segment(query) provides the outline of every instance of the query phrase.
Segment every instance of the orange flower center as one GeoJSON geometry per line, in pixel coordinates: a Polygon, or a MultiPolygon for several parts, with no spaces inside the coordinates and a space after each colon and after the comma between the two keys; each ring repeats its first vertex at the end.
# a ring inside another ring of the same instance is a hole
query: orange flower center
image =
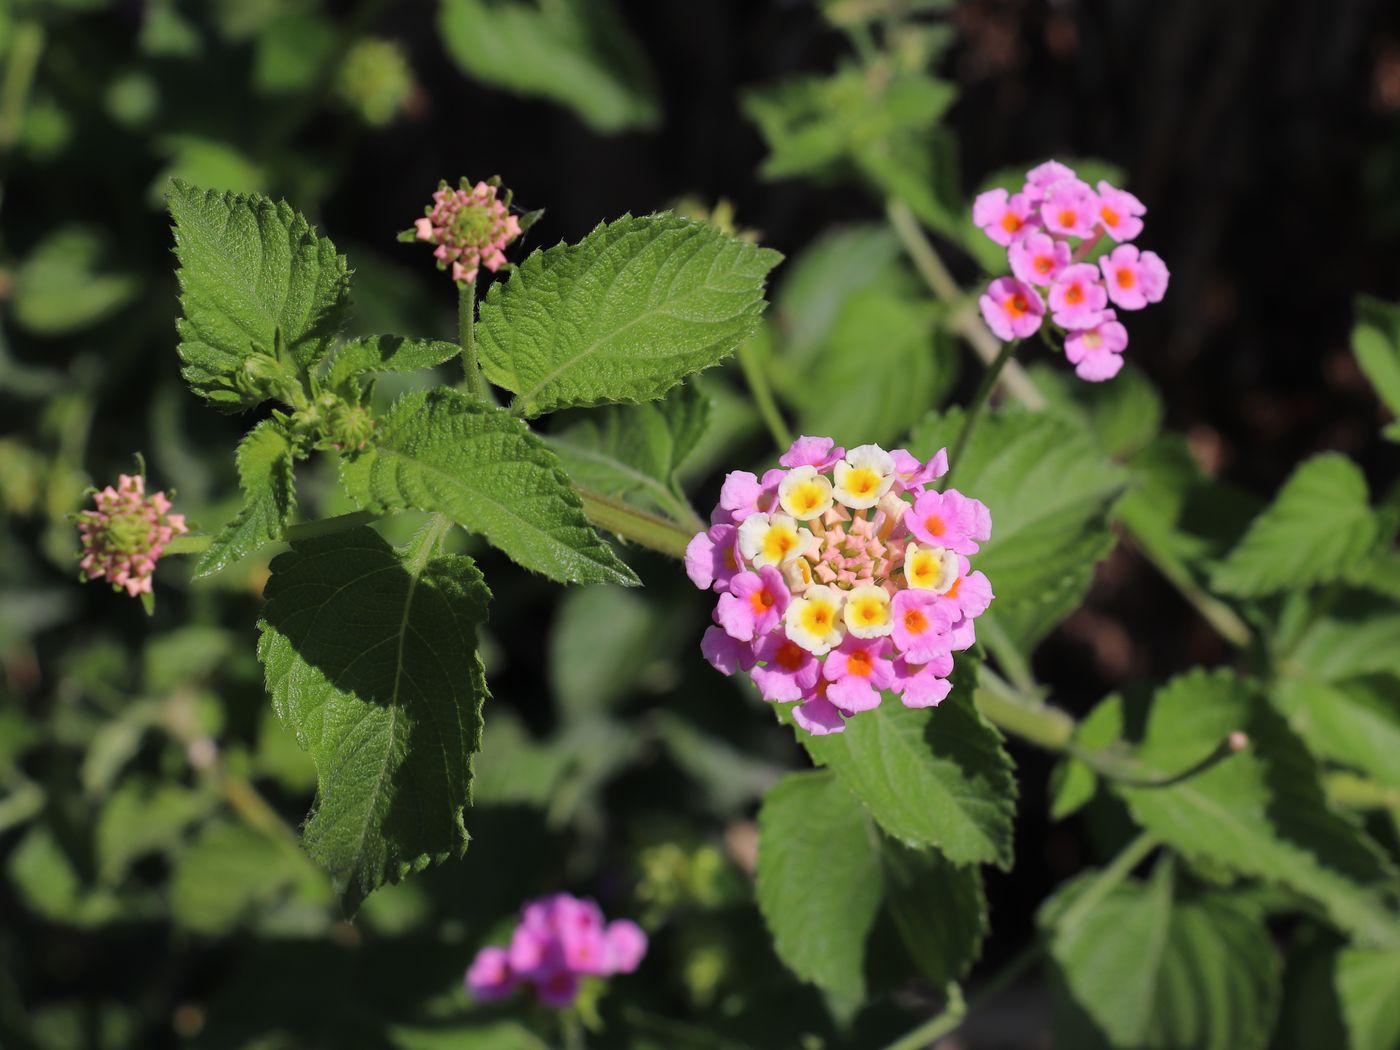
{"type": "Polygon", "coordinates": [[[1043,275],[1047,275],[1052,272],[1054,264],[1053,258],[1042,255],[1035,257],[1033,264],[1035,271],[1043,275]]]}
{"type": "Polygon", "coordinates": [[[1121,217],[1117,211],[1108,205],[1101,206],[1101,216],[1106,226],[1111,228],[1115,227],[1119,224],[1121,217]]]}
{"type": "Polygon", "coordinates": [[[1125,267],[1119,269],[1116,273],[1116,282],[1119,288],[1125,289],[1129,289],[1135,286],[1136,282],[1136,277],[1134,272],[1131,268],[1125,267]]]}
{"type": "Polygon", "coordinates": [[[1016,233],[1022,228],[1023,224],[1022,220],[1015,214],[1009,210],[1003,214],[1001,221],[1002,228],[1009,233],[1016,233]]]}
{"type": "Polygon", "coordinates": [[[904,625],[907,632],[915,635],[924,633],[928,628],[928,620],[920,610],[914,609],[906,612],[904,619],[904,625]]]}
{"type": "Polygon", "coordinates": [[[1068,209],[1063,209],[1059,214],[1059,221],[1062,226],[1069,227],[1074,226],[1077,221],[1077,215],[1075,211],[1068,209]]]}
{"type": "Polygon", "coordinates": [[[1005,310],[1013,317],[1020,317],[1025,315],[1029,310],[1029,304],[1025,297],[1018,293],[1006,298],[1003,305],[1005,310]]]}
{"type": "Polygon", "coordinates": [[[869,677],[873,670],[873,665],[869,654],[861,649],[849,655],[847,659],[846,669],[848,674],[859,677],[869,677]]]}
{"type": "Polygon", "coordinates": [[[750,596],[750,600],[753,611],[760,614],[764,613],[772,607],[775,601],[774,597],[765,587],[754,592],[750,596]]]}
{"type": "Polygon", "coordinates": [[[961,577],[954,580],[953,584],[945,594],[945,597],[950,598],[956,598],[961,584],[961,577]]]}
{"type": "Polygon", "coordinates": [[[792,641],[786,641],[775,654],[774,662],[785,671],[794,672],[801,666],[806,651],[792,641]]]}
{"type": "Polygon", "coordinates": [[[1085,300],[1084,291],[1080,284],[1076,283],[1069,286],[1065,293],[1065,302],[1069,305],[1077,305],[1085,300]]]}
{"type": "Polygon", "coordinates": [[[924,523],[926,528],[931,535],[936,536],[942,536],[946,530],[946,526],[941,517],[935,514],[927,517],[924,523]]]}

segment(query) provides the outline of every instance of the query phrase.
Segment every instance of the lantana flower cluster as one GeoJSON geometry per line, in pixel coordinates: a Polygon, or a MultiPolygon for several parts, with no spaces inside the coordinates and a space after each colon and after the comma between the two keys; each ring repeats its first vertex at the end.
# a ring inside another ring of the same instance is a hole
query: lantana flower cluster
{"type": "Polygon", "coordinates": [[[76,523],[82,545],[80,567],[83,580],[106,578],[117,592],[124,589],[131,597],[152,592],[152,578],[155,567],[167,544],[175,537],[189,531],[183,515],[170,513],[173,504],[163,491],[146,495],[144,475],[119,475],[118,484],[93,492],[94,507],[77,514],[76,523]]]}
{"type": "Polygon", "coordinates": [[[923,463],[906,450],[867,445],[845,450],[826,437],[800,437],[762,478],[740,470],[727,475],[709,528],[691,539],[684,562],[693,583],[720,595],[701,648],[708,661],[725,675],[747,672],[766,701],[796,703],[794,721],[815,736],[842,732],[848,717],[877,707],[887,691],[913,709],[937,705],[949,693],[954,654],[975,642],[974,621],[994,598],[989,581],[968,560],[992,534],[988,507],[952,488],[939,492],[928,484],[948,472],[945,449],[923,463]]]}
{"type": "Polygon", "coordinates": [[[461,288],[474,282],[481,266],[495,273],[507,262],[504,249],[523,233],[520,219],[510,211],[508,193],[503,200],[498,194],[498,186],[480,180],[473,186],[464,178],[457,189],[450,188],[446,182],[441,182],[424,214],[404,236],[433,244],[438,268],[445,270],[450,267],[452,278],[461,288]]]}
{"type": "Polygon", "coordinates": [[[1142,232],[1145,207],[1134,195],[1101,180],[1092,188],[1067,166],[1051,160],[1031,170],[1019,193],[1000,188],[981,193],[973,203],[973,221],[996,243],[1006,247],[1012,276],[994,279],[979,301],[982,316],[993,333],[1003,341],[1029,337],[1039,331],[1046,316],[1065,333],[1064,348],[1080,379],[1105,381],[1118,373],[1129,338],[1117,312],[1138,310],[1163,298],[1170,275],[1160,256],[1130,243],[1142,232]],[[1117,245],[1093,262],[1089,259],[1104,235],[1117,245]]]}
{"type": "Polygon", "coordinates": [[[562,892],[527,902],[507,947],[491,946],[479,950],[465,976],[466,985],[479,1001],[492,1001],[504,998],[524,984],[533,986],[539,999],[550,1007],[565,1008],[572,1004],[585,977],[604,977],[635,971],[647,949],[647,936],[638,925],[626,919],[606,922],[598,904],[562,892]]]}

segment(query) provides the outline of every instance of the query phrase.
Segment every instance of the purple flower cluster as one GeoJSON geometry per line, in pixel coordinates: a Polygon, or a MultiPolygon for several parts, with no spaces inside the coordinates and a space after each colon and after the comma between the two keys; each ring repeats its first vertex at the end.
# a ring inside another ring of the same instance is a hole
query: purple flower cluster
{"type": "Polygon", "coordinates": [[[1128,342],[1127,329],[1117,320],[1117,310],[1137,310],[1163,299],[1170,275],[1160,256],[1129,243],[1141,233],[1146,208],[1136,197],[1101,180],[1093,189],[1066,166],[1050,160],[1030,171],[1019,193],[997,188],[978,195],[973,206],[973,220],[993,242],[1006,247],[1013,276],[995,279],[978,301],[982,315],[991,331],[1005,342],[1036,334],[1049,311],[1053,323],[1065,331],[1065,354],[1083,380],[1102,381],[1115,376],[1122,366],[1122,353],[1128,342]],[[1118,245],[1094,264],[1088,261],[1103,235],[1118,245]]]}
{"type": "Polygon", "coordinates": [[[588,976],[604,977],[634,971],[647,950],[647,935],[634,923],[625,919],[606,923],[598,904],[562,892],[526,903],[507,947],[491,946],[480,949],[466,974],[466,986],[480,1001],[493,1001],[509,995],[523,984],[531,984],[542,1002],[557,1009],[569,1006],[577,994],[581,979],[588,976]]]}
{"type": "Polygon", "coordinates": [[[117,591],[125,590],[131,597],[151,592],[155,565],[172,539],[189,531],[184,516],[170,513],[173,505],[162,491],[146,495],[144,475],[120,475],[117,486],[109,486],[93,494],[94,508],[77,514],[77,527],[82,545],[80,568],[84,580],[106,578],[117,591]]]}

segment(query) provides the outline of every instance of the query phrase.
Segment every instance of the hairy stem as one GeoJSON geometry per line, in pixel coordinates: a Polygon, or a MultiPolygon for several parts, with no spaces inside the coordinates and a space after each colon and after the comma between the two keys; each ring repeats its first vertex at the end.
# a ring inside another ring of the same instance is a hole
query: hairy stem
{"type": "Polygon", "coordinates": [[[639,509],[621,500],[594,491],[583,486],[575,486],[582,500],[584,513],[593,524],[635,544],[677,558],[682,558],[693,533],[675,522],[639,509]]]}
{"type": "MultiPolygon", "coordinates": [[[[914,265],[936,297],[953,309],[947,326],[963,338],[986,365],[991,365],[999,354],[1002,344],[986,327],[924,233],[915,215],[903,201],[891,200],[887,204],[887,215],[891,226],[914,265]]],[[[1036,410],[1046,407],[1046,400],[1031,382],[1023,368],[1013,362],[999,377],[1002,386],[1029,408],[1036,410]]]]}
{"type": "Polygon", "coordinates": [[[1018,340],[1002,344],[1000,351],[985,371],[981,382],[968,408],[964,422],[955,440],[950,460],[949,469],[943,480],[944,489],[950,487],[953,476],[961,462],[963,454],[977,423],[999,377],[1005,368],[1010,364],[1019,344],[1018,340]]]}
{"type": "Polygon", "coordinates": [[[752,339],[746,339],[738,348],[737,357],[758,411],[780,451],[785,451],[792,444],[792,435],[783,419],[760,361],[757,356],[752,339]]]}
{"type": "Polygon", "coordinates": [[[459,290],[458,314],[459,341],[461,348],[461,357],[464,376],[460,389],[479,400],[486,396],[485,380],[480,368],[474,337],[475,313],[475,280],[459,290]]]}

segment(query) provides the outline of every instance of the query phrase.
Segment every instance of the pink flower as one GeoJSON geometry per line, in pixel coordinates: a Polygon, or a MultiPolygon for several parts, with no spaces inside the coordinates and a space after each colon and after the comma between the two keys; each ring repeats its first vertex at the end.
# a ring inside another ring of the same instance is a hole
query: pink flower
{"type": "Polygon", "coordinates": [[[774,469],[766,472],[761,480],[748,471],[735,471],[727,474],[721,489],[720,501],[711,522],[724,521],[740,524],[752,514],[770,512],[776,504],[779,485],[787,471],[774,469]]]}
{"type": "Polygon", "coordinates": [[[826,698],[828,682],[822,681],[818,685],[816,694],[810,699],[792,709],[793,719],[798,726],[814,736],[821,736],[843,732],[845,728],[845,719],[840,710],[826,698]]]}
{"type": "Polygon", "coordinates": [[[1065,328],[1072,329],[1092,327],[1101,321],[1103,311],[1108,301],[1108,294],[1099,280],[1099,273],[1095,267],[1089,264],[1074,264],[1064,269],[1050,290],[1049,301],[1055,323],[1065,328]]]}
{"type": "Polygon", "coordinates": [[[948,459],[946,449],[940,449],[926,462],[922,463],[905,449],[894,449],[889,453],[894,463],[897,483],[905,489],[921,489],[929,482],[946,474],[948,470],[948,459]]]}
{"type": "Polygon", "coordinates": [[[862,639],[849,634],[839,647],[828,655],[823,666],[823,676],[830,683],[826,698],[842,711],[853,714],[877,707],[881,701],[880,691],[890,687],[894,680],[892,663],[885,654],[887,644],[884,638],[862,639]]]}
{"type": "Polygon", "coordinates": [[[1022,194],[1009,194],[1007,190],[999,188],[984,192],[975,199],[972,210],[973,222],[995,243],[1006,246],[1029,228],[1034,228],[1034,201],[1022,194]]]}
{"type": "Polygon", "coordinates": [[[909,512],[904,517],[904,523],[915,538],[927,544],[946,548],[960,554],[973,554],[979,550],[978,542],[990,539],[990,513],[980,501],[966,497],[953,488],[945,492],[925,491],[918,496],[909,512]]]}
{"type": "Polygon", "coordinates": [[[1096,207],[1097,199],[1088,185],[1075,177],[1055,182],[1046,188],[1044,199],[1040,206],[1039,214],[1047,230],[1052,233],[1070,237],[1083,238],[1091,235],[1098,217],[1096,207]]]}
{"type": "Polygon", "coordinates": [[[478,1000],[488,1002],[503,998],[515,990],[519,981],[511,968],[507,951],[499,947],[486,947],[479,952],[466,973],[465,982],[467,987],[478,1000]]]}
{"type": "Polygon", "coordinates": [[[1099,260],[1109,298],[1120,308],[1130,310],[1140,309],[1163,298],[1168,283],[1169,273],[1164,263],[1155,252],[1140,252],[1136,246],[1124,244],[1117,247],[1108,255],[1099,260]]]}
{"type": "Polygon", "coordinates": [[[1076,179],[1075,171],[1067,166],[1052,160],[1043,163],[1029,171],[1023,194],[1037,203],[1044,199],[1046,191],[1056,183],[1076,179]]]}
{"type": "Polygon", "coordinates": [[[917,663],[923,663],[948,650],[946,633],[952,622],[951,613],[935,591],[923,589],[907,589],[897,592],[892,603],[892,639],[896,647],[904,657],[917,663]]]}
{"type": "Polygon", "coordinates": [[[1029,284],[1049,286],[1070,263],[1071,251],[1067,241],[1054,239],[1045,233],[1034,233],[1010,246],[1008,255],[1013,274],[1018,279],[1029,284]]]}
{"type": "Polygon", "coordinates": [[[684,561],[687,574],[693,583],[701,589],[712,589],[722,593],[728,590],[730,580],[740,569],[740,560],[737,546],[738,528],[731,524],[715,524],[706,531],[696,534],[687,546],[684,561]]]}
{"type": "Polygon", "coordinates": [[[1003,277],[992,281],[986,293],[979,298],[979,307],[983,318],[993,333],[1000,339],[1007,342],[1032,335],[1040,328],[1045,311],[1045,304],[1038,292],[1028,284],[1009,277],[1003,277]]]}
{"type": "Polygon", "coordinates": [[[753,646],[734,639],[719,627],[711,627],[706,630],[701,643],[702,654],[715,669],[728,676],[739,670],[748,671],[754,666],[755,660],[753,646]]]}
{"type": "Polygon", "coordinates": [[[787,702],[801,699],[814,689],[820,677],[821,664],[815,656],[792,640],[781,630],[776,630],[762,638],[755,653],[764,666],[754,666],[750,674],[763,699],[773,702],[787,702]]]}
{"type": "Polygon", "coordinates": [[[953,624],[951,630],[957,629],[959,618],[974,619],[986,611],[994,597],[990,583],[981,571],[969,571],[971,565],[965,557],[960,557],[961,574],[948,591],[938,597],[948,607],[953,624]]]}
{"type": "Polygon", "coordinates": [[[741,572],[730,581],[728,593],[721,595],[716,608],[715,617],[720,626],[733,638],[746,642],[765,635],[778,625],[791,600],[791,595],[778,569],[766,564],[756,572],[741,572]]]}
{"type": "Polygon", "coordinates": [[[106,578],[115,591],[125,590],[130,597],[152,592],[152,578],[155,566],[172,539],[189,531],[183,515],[171,514],[172,504],[163,491],[146,496],[144,475],[119,475],[118,484],[92,493],[95,508],[80,512],[75,519],[81,542],[80,571],[83,580],[106,578]]]}
{"type": "Polygon", "coordinates": [[[922,664],[910,662],[906,656],[899,656],[894,662],[895,688],[905,706],[911,708],[923,708],[937,706],[948,694],[951,689],[951,683],[947,677],[952,672],[953,662],[951,655],[943,653],[922,664]]]}
{"type": "Polygon", "coordinates": [[[1066,358],[1076,366],[1075,372],[1080,378],[1093,382],[1103,381],[1113,377],[1121,369],[1123,361],[1121,354],[1128,344],[1127,329],[1116,320],[1115,312],[1111,309],[1104,311],[1104,320],[1095,327],[1072,332],[1068,336],[1065,343],[1066,358]]]}
{"type": "Polygon", "coordinates": [[[1105,233],[1117,242],[1130,241],[1141,233],[1144,225],[1140,217],[1146,213],[1146,208],[1132,193],[1111,186],[1107,181],[1100,180],[1097,185],[1097,218],[1105,233]]]}
{"type": "Polygon", "coordinates": [[[462,287],[475,281],[480,266],[494,272],[507,262],[504,249],[522,233],[518,218],[510,213],[508,193],[505,200],[498,199],[496,186],[481,181],[472,186],[464,178],[458,189],[450,189],[444,181],[433,195],[433,204],[425,208],[425,217],[415,221],[413,230],[403,238],[429,242],[435,246],[434,254],[439,269],[451,269],[452,279],[462,287]]]}
{"type": "Polygon", "coordinates": [[[819,473],[829,472],[836,462],[845,456],[845,448],[836,447],[833,438],[800,436],[791,444],[789,448],[778,460],[780,465],[789,469],[807,465],[814,466],[819,473]]]}
{"type": "Polygon", "coordinates": [[[580,899],[564,892],[526,902],[507,949],[494,946],[481,948],[467,972],[466,984],[476,997],[486,1002],[504,997],[524,982],[532,985],[541,1001],[558,1009],[571,1005],[578,991],[580,976],[604,977],[635,970],[648,947],[645,933],[631,921],[619,920],[606,925],[601,911],[594,902],[580,899]]]}
{"type": "Polygon", "coordinates": [[[628,920],[616,920],[608,924],[605,935],[608,951],[608,973],[630,973],[636,970],[648,947],[648,937],[637,924],[628,920]]]}

